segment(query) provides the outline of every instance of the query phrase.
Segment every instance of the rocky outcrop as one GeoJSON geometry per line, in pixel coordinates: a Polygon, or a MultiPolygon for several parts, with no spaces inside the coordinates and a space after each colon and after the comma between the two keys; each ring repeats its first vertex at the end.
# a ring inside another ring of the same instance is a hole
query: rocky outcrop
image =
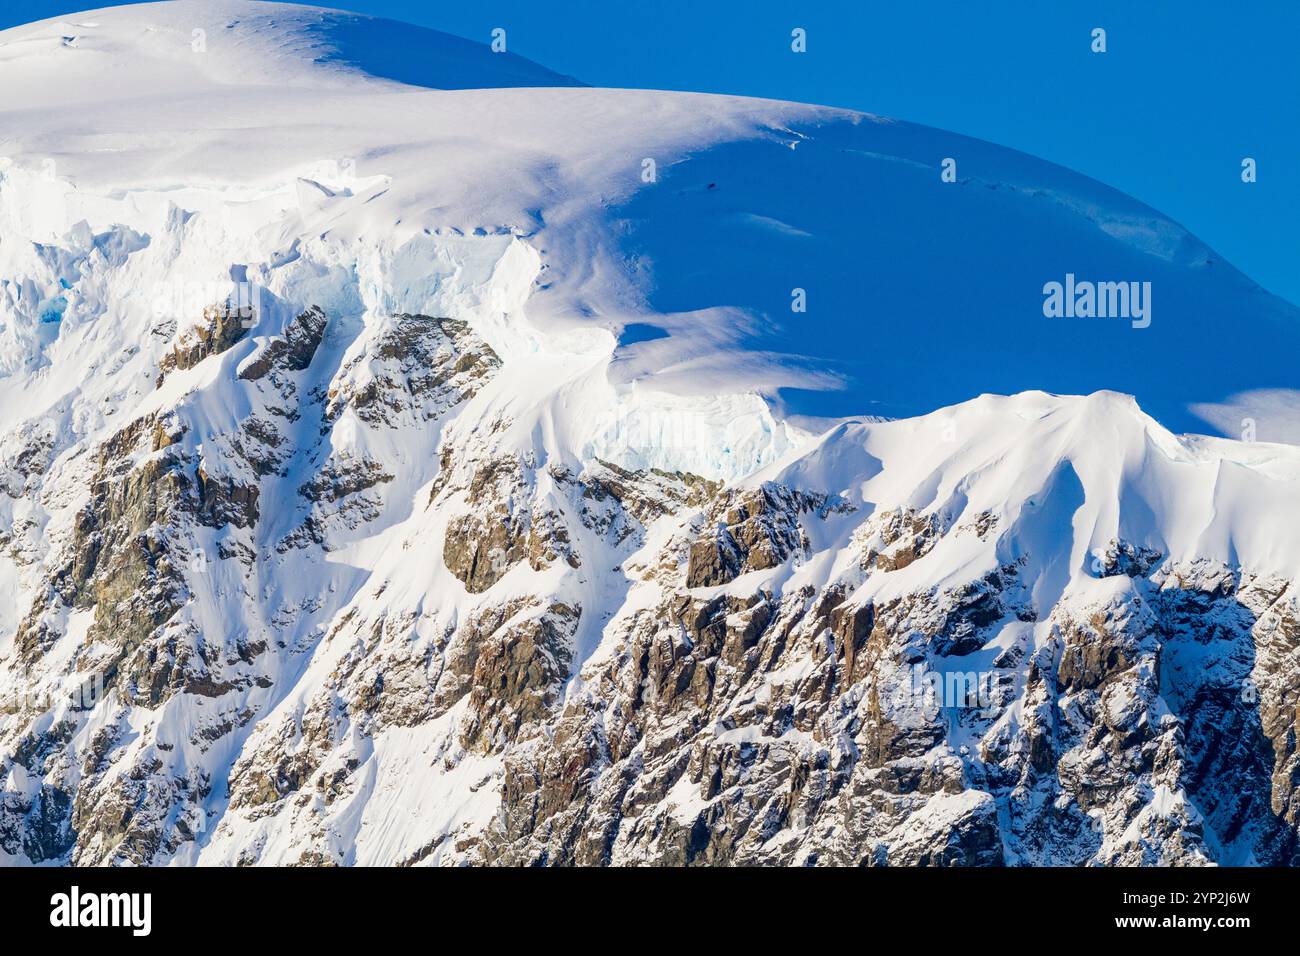
{"type": "MultiPolygon", "coordinates": [[[[378,330],[361,356],[334,372],[334,387],[315,385],[329,322],[322,309],[307,308],[230,373],[248,410],[233,430],[196,434],[186,404],[137,418],[99,442],[86,466],[88,494],[69,522],[66,540],[52,552],[47,586],[28,609],[14,644],[38,680],[96,680],[101,696],[52,728],[37,730],[55,697],[18,702],[0,728],[0,744],[13,741],[27,782],[0,800],[0,848],[38,860],[147,863],[197,845],[205,837],[210,776],[178,761],[174,741],[166,743],[151,730],[135,737],[90,730],[89,716],[105,706],[165,713],[179,695],[210,713],[188,719],[190,752],[219,752],[254,726],[288,644],[272,635],[294,629],[294,614],[277,615],[265,634],[225,628],[206,612],[224,591],[241,589],[265,554],[260,547],[268,487],[273,493],[272,527],[283,525],[283,480],[298,474],[288,493],[306,509],[297,547],[328,545],[330,535],[373,519],[387,505],[381,488],[395,476],[364,456],[322,453],[322,437],[353,414],[369,428],[395,430],[414,420],[425,425],[471,396],[499,361],[464,323],[400,315],[378,330]],[[44,672],[48,653],[79,626],[83,634],[64,675],[44,672]],[[72,756],[88,748],[94,754],[83,767],[72,756]]],[[[309,785],[314,792],[337,795],[349,763],[322,767],[350,713],[338,694],[346,692],[368,727],[420,724],[430,710],[407,702],[401,674],[410,656],[393,653],[387,673],[368,687],[343,680],[308,721],[294,723],[290,739],[306,742],[283,754],[273,747],[234,766],[231,807],[252,814],[270,812],[309,785]]],[[[549,702],[568,671],[573,612],[556,605],[525,640],[487,645],[501,660],[478,676],[487,686],[499,678],[520,693],[508,711],[481,704],[485,740],[494,722],[506,728],[537,716],[532,693],[549,702]]],[[[229,310],[209,309],[160,364],[159,379],[231,348],[251,326],[229,310]]],[[[9,459],[17,494],[43,477],[53,450],[33,432],[9,459]]]]}
{"type": "Polygon", "coordinates": [[[208,357],[221,354],[241,340],[256,323],[256,317],[250,309],[233,308],[230,303],[205,308],[200,322],[182,335],[171,351],[165,354],[160,361],[156,385],[160,387],[168,374],[176,370],[186,370],[192,368],[208,357]]]}
{"type": "Polygon", "coordinates": [[[365,341],[364,350],[343,365],[328,394],[327,415],[332,421],[348,408],[369,425],[395,424],[407,415],[422,423],[443,414],[452,406],[472,396],[486,378],[500,366],[500,358],[463,322],[447,318],[403,314],[394,316],[365,341]]]}
{"type": "Polygon", "coordinates": [[[469,500],[481,503],[480,508],[452,520],[444,537],[443,559],[448,569],[473,593],[481,593],[491,587],[514,565],[527,557],[531,512],[515,504],[517,498],[525,493],[517,460],[507,459],[488,463],[476,469],[467,489],[469,500]]]}
{"type": "Polygon", "coordinates": [[[691,545],[686,581],[688,588],[723,584],[748,571],[773,568],[806,546],[798,525],[799,514],[824,508],[827,504],[825,495],[809,494],[770,483],[744,491],[727,491],[706,513],[701,536],[691,545]]]}
{"type": "Polygon", "coordinates": [[[1135,545],[1118,539],[1112,539],[1104,549],[1099,549],[1094,556],[1093,569],[1097,575],[1102,577],[1120,575],[1135,577],[1146,576],[1164,557],[1158,550],[1135,545]]]}
{"type": "Polygon", "coordinates": [[[901,570],[930,551],[938,541],[943,529],[938,515],[918,513],[914,508],[888,510],[873,516],[855,533],[856,545],[862,552],[861,564],[864,569],[879,569],[883,571],[901,570]]]}
{"type": "MultiPolygon", "coordinates": [[[[1293,747],[1270,745],[1256,711],[1243,697],[1206,687],[1185,700],[1160,690],[1172,680],[1188,687],[1182,671],[1180,643],[1220,641],[1225,668],[1239,650],[1256,646],[1259,618],[1212,569],[1198,570],[1194,589],[1177,569],[1095,607],[1058,604],[1044,621],[1057,637],[1038,651],[1018,640],[991,656],[992,674],[974,676],[974,697],[953,699],[942,679],[996,636],[1040,620],[1020,580],[1019,562],[955,587],[875,603],[847,600],[847,590],[692,599],[688,591],[630,622],[615,658],[584,674],[585,698],[570,701],[545,742],[517,751],[507,766],[501,812],[482,852],[488,861],[518,863],[985,865],[1016,863],[1199,864],[1217,859],[1209,834],[1248,845],[1251,859],[1295,862],[1294,829],[1277,820],[1276,807],[1290,805],[1291,784],[1279,791],[1275,767],[1294,765],[1293,747]],[[980,741],[978,748],[948,743],[953,733],[980,741]],[[1206,613],[1221,626],[1206,635],[1206,613]]],[[[1249,603],[1277,608],[1278,590],[1249,603]]],[[[935,524],[907,519],[908,537],[935,524]]],[[[872,562],[875,575],[899,569],[891,562],[872,562]]],[[[1276,720],[1273,731],[1285,738],[1292,725],[1276,720]]],[[[879,534],[879,521],[856,539],[879,534]]],[[[1269,631],[1288,633],[1280,620],[1269,631]]]]}
{"type": "Polygon", "coordinates": [[[271,339],[256,355],[253,359],[240,368],[238,375],[241,380],[254,381],[264,378],[276,371],[285,372],[303,371],[309,367],[321,343],[328,321],[324,311],[314,306],[301,314],[287,327],[283,336],[271,339]]]}
{"type": "Polygon", "coordinates": [[[468,748],[485,748],[498,751],[519,740],[526,726],[538,724],[554,710],[564,681],[569,675],[573,652],[571,641],[581,610],[557,603],[534,615],[515,615],[510,622],[479,642],[469,683],[468,715],[460,731],[461,744],[468,748]]]}

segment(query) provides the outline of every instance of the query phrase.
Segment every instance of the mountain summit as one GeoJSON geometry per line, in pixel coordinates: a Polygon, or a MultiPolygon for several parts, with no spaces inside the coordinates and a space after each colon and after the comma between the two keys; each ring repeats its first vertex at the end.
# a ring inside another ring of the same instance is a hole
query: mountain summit
{"type": "Polygon", "coordinates": [[[1300,449],[1266,441],[1287,430],[1298,316],[1161,214],[1068,170],[954,134],[838,109],[698,94],[583,88],[526,60],[433,31],[317,8],[227,0],[116,7],[0,32],[0,581],[13,598],[0,612],[0,861],[81,864],[707,863],[1002,864],[1293,863],[1296,850],[1295,653],[1300,636],[1300,449]],[[1043,294],[1054,282],[1075,306],[1050,315],[1043,294]],[[1231,437],[1195,436],[1211,419],[1231,437]],[[1248,443],[1234,417],[1256,415],[1248,443]]]}

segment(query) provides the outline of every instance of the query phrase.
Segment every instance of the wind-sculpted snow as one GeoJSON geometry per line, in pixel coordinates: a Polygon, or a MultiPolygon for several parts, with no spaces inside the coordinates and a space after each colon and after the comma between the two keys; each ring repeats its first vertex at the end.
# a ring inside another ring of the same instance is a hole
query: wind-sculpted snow
{"type": "MultiPolygon", "coordinates": [[[[88,240],[71,232],[84,219],[97,237],[118,224],[135,230],[113,238],[121,253],[158,232],[170,203],[207,221],[188,226],[209,235],[210,257],[184,266],[190,282],[216,282],[244,263],[257,283],[302,258],[347,268],[368,258],[355,244],[403,248],[412,269],[433,254],[430,237],[515,236],[540,258],[530,286],[529,330],[548,346],[604,353],[620,338],[609,378],[619,386],[687,396],[758,392],[790,415],[917,415],[985,391],[1128,392],[1169,428],[1242,435],[1249,418],[1264,441],[1289,437],[1286,397],[1297,389],[1289,357],[1300,348],[1300,312],[1247,280],[1176,223],[1131,198],[1059,167],[978,140],[843,110],[694,94],[554,88],[559,79],[534,77],[552,89],[520,88],[518,59],[481,48],[471,66],[459,59],[460,41],[416,28],[327,11],[227,0],[115,8],[5,31],[0,44],[4,218],[68,268],[88,240]],[[1137,329],[1128,318],[1045,317],[1044,286],[1069,277],[1092,283],[1150,283],[1150,325],[1137,329]],[[394,83],[376,59],[402,73],[411,59],[497,89],[430,90],[394,83]],[[622,335],[628,325],[668,335],[622,335]],[[792,311],[797,289],[807,310],[792,311]]],[[[81,309],[57,288],[72,277],[26,263],[5,272],[36,284],[17,311],[48,338],[56,315],[78,318],[81,309]]],[[[393,310],[439,312],[429,301],[403,301],[393,310]]],[[[295,303],[332,305],[301,290],[295,303]]]]}
{"type": "Polygon", "coordinates": [[[330,89],[408,86],[447,90],[486,88],[577,86],[581,84],[506,50],[495,52],[481,43],[411,24],[311,6],[242,0],[176,0],[104,8],[8,30],[0,58],[7,75],[23,82],[23,96],[39,102],[44,95],[62,106],[70,95],[86,102],[103,92],[91,86],[77,88],[78,69],[115,71],[128,60],[131,68],[115,77],[114,96],[160,92],[148,82],[162,74],[195,92],[211,85],[304,87],[330,89]],[[195,56],[210,51],[213,57],[195,56]]]}
{"type": "Polygon", "coordinates": [[[1066,170],[996,146],[901,122],[862,121],[805,125],[700,151],[666,172],[658,187],[642,189],[616,212],[627,222],[629,254],[646,273],[653,324],[671,335],[624,349],[645,374],[686,382],[748,380],[779,395],[790,414],[914,416],[989,391],[1007,394],[1033,388],[1073,395],[1107,387],[1135,395],[1144,408],[1175,430],[1204,431],[1207,420],[1230,437],[1241,437],[1243,418],[1253,417],[1262,440],[1287,440],[1299,379],[1289,358],[1300,348],[1300,309],[1261,290],[1180,226],[1130,198],[1066,170]],[[1043,286],[1068,276],[1095,282],[1150,282],[1151,317],[1145,329],[1124,318],[1044,317],[1043,286]],[[787,355],[776,367],[718,357],[714,326],[725,322],[746,352],[787,355]],[[1268,388],[1292,397],[1290,410],[1248,393],[1229,403],[1230,396],[1268,388]],[[956,158],[955,182],[942,179],[945,158],[956,158]],[[804,290],[803,311],[791,311],[795,289],[804,290]]]}
{"type": "Polygon", "coordinates": [[[795,863],[940,864],[1293,863],[1296,852],[1295,653],[1300,634],[1300,453],[1289,445],[1176,435],[1191,405],[1235,436],[1231,416],[1288,407],[1294,314],[1159,214],[1070,173],[983,143],[846,111],[723,97],[583,89],[459,89],[554,82],[540,68],[418,30],[399,39],[387,73],[374,63],[394,25],[329,11],[227,0],[116,8],[0,33],[0,585],[11,598],[0,611],[0,852],[5,862],[101,864],[795,863]],[[1086,329],[1042,316],[1041,287],[1070,271],[1154,282],[1152,325],[1086,329]],[[1213,373],[1244,341],[1211,337],[1229,314],[1270,339],[1252,363],[1213,373]],[[937,166],[958,155],[960,180],[944,184],[937,166]],[[793,288],[807,292],[808,312],[789,312],[793,288]],[[828,405],[863,417],[827,424],[828,405]]]}

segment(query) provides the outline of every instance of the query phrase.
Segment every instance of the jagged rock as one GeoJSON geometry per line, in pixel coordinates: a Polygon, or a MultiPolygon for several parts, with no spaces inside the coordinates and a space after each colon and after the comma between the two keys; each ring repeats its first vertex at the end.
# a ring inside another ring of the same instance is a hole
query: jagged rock
{"type": "Polygon", "coordinates": [[[318,349],[327,325],[327,317],[319,307],[314,306],[298,316],[287,328],[283,337],[273,339],[248,363],[238,373],[240,379],[255,381],[265,377],[276,369],[291,372],[304,370],[309,367],[318,349]]]}
{"type": "Polygon", "coordinates": [[[691,546],[687,574],[687,587],[700,587],[725,583],[750,570],[761,570],[774,567],[804,548],[803,534],[799,524],[799,515],[822,508],[826,503],[825,497],[811,496],[766,482],[758,488],[742,492],[727,491],[708,512],[706,529],[691,546]]]}
{"type": "Polygon", "coordinates": [[[40,478],[47,470],[51,462],[55,445],[54,427],[50,422],[31,421],[26,422],[3,437],[0,443],[0,487],[10,498],[18,499],[38,488],[40,478]]]}
{"type": "Polygon", "coordinates": [[[1120,674],[1135,666],[1141,658],[1154,659],[1159,649],[1157,620],[1149,605],[1138,595],[1131,595],[1125,600],[1118,599],[1094,611],[1085,622],[1058,615],[1056,623],[1065,642],[1058,671],[1058,679],[1067,690],[1096,689],[1113,675],[1120,674]]]}
{"type": "Polygon", "coordinates": [[[485,592],[509,572],[514,565],[526,560],[535,571],[561,559],[573,567],[581,565],[581,559],[573,549],[568,530],[553,509],[535,509],[525,491],[524,468],[517,459],[497,459],[476,470],[465,492],[467,500],[475,504],[475,509],[450,521],[444,538],[443,560],[447,568],[474,594],[485,592]]]}
{"type": "Polygon", "coordinates": [[[268,736],[268,744],[237,763],[229,778],[231,808],[259,810],[256,815],[263,815],[268,807],[300,791],[324,762],[342,730],[343,718],[338,699],[330,692],[317,697],[302,716],[287,715],[273,735],[268,736]]]}
{"type": "Polygon", "coordinates": [[[558,701],[559,690],[569,671],[572,659],[571,639],[581,611],[557,602],[535,616],[514,620],[482,641],[478,649],[469,690],[469,715],[461,730],[460,739],[465,748],[499,749],[520,737],[523,726],[537,723],[548,716],[558,701]]]}
{"type": "Polygon", "coordinates": [[[220,528],[230,524],[243,528],[251,527],[257,522],[260,490],[257,485],[243,484],[228,476],[220,477],[209,476],[200,465],[196,472],[195,490],[198,498],[197,508],[199,520],[210,527],[220,528]]]}
{"type": "Polygon", "coordinates": [[[1000,829],[998,824],[995,802],[987,792],[966,791],[956,795],[937,793],[910,818],[904,831],[897,840],[885,844],[886,858],[890,866],[979,866],[1000,865],[1003,861],[1000,829]]]}
{"type": "MultiPolygon", "coordinates": [[[[919,514],[914,508],[888,510],[872,517],[855,534],[855,543],[862,553],[861,565],[865,569],[878,568],[883,571],[900,570],[926,554],[935,544],[942,529],[938,516],[933,514],[919,514]]],[[[977,522],[974,530],[982,536],[988,531],[977,522]]]]}
{"type": "Polygon", "coordinates": [[[367,341],[365,350],[342,367],[330,389],[327,415],[331,421],[350,408],[367,424],[390,424],[406,413],[426,422],[473,395],[484,380],[500,366],[500,358],[462,321],[401,313],[384,325],[377,336],[367,341]]]}
{"type": "Polygon", "coordinates": [[[499,513],[486,521],[476,515],[465,515],[448,526],[443,552],[443,559],[447,567],[466,587],[471,593],[483,593],[503,577],[510,568],[527,555],[527,522],[522,516],[499,513]]]}
{"type": "Polygon", "coordinates": [[[1094,560],[1094,572],[1101,577],[1124,575],[1130,577],[1146,576],[1163,558],[1163,554],[1157,550],[1135,545],[1130,542],[1112,539],[1105,548],[1095,553],[1094,560]]]}
{"type": "Polygon", "coordinates": [[[160,386],[171,371],[191,369],[207,357],[223,353],[242,339],[256,323],[256,317],[248,310],[232,308],[230,303],[208,307],[204,311],[200,323],[185,333],[172,350],[160,360],[156,386],[160,386]]]}

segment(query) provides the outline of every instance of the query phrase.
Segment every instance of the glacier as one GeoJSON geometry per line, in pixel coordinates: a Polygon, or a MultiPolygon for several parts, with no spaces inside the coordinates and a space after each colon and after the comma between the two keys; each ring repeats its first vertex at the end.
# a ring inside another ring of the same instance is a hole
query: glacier
{"type": "Polygon", "coordinates": [[[1175,222],[1106,186],[1012,150],[887,118],[822,107],[699,94],[597,89],[454,37],[336,11],[243,0],[174,0],[84,13],[0,32],[0,581],[12,598],[0,612],[0,861],[92,864],[823,863],[1290,863],[1296,856],[1295,653],[1300,631],[1300,450],[1293,445],[1300,312],[1258,287],[1175,222]],[[1153,283],[1152,325],[1044,317],[1042,286],[1067,274],[1153,283]],[[997,678],[992,707],[914,708],[898,696],[917,669],[997,678]]]}

